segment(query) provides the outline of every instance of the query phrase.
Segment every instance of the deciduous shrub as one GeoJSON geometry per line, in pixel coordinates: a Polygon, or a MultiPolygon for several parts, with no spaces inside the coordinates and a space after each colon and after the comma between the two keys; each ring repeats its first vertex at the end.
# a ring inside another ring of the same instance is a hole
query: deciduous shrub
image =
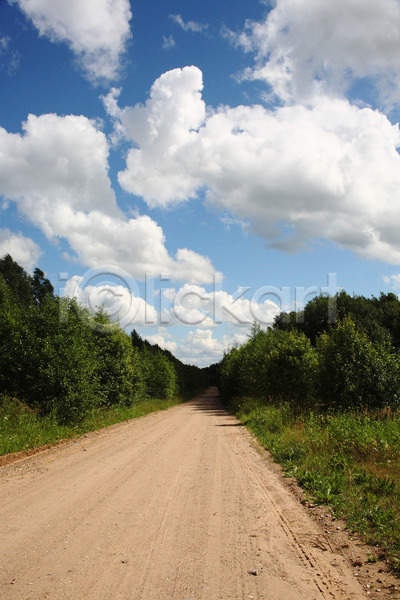
{"type": "Polygon", "coordinates": [[[317,341],[318,365],[316,380],[316,391],[321,401],[334,408],[379,408],[385,406],[398,406],[400,401],[400,366],[398,357],[391,350],[389,346],[381,344],[373,344],[365,333],[358,332],[353,321],[347,317],[334,329],[328,334],[322,334],[317,341]]]}

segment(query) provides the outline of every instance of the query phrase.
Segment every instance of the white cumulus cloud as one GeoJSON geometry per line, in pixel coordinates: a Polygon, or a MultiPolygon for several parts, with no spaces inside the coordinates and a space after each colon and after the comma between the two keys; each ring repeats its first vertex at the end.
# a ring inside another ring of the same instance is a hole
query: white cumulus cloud
{"type": "Polygon", "coordinates": [[[173,336],[169,333],[167,328],[163,327],[159,327],[156,334],[150,335],[144,335],[145,339],[149,341],[152,344],[158,344],[161,348],[169,351],[176,356],[178,348],[178,342],[173,340],[173,336]]]}
{"type": "Polygon", "coordinates": [[[211,283],[217,274],[209,258],[186,248],[177,249],[175,257],[170,256],[165,245],[165,237],[160,226],[148,216],[143,215],[128,219],[118,208],[108,175],[108,145],[105,135],[96,128],[96,123],[82,116],[70,116],[62,117],[50,114],[37,117],[31,114],[23,125],[23,133],[10,133],[0,127],[0,154],[3,158],[0,164],[0,194],[17,203],[20,212],[43,231],[47,237],[55,243],[61,238],[66,239],[79,261],[86,266],[93,267],[103,264],[116,264],[126,269],[133,276],[142,279],[149,272],[196,283],[211,283]]]}
{"type": "Polygon", "coordinates": [[[207,329],[191,329],[184,338],[175,341],[169,336],[167,337],[161,327],[156,335],[146,337],[151,341],[160,345],[160,347],[168,349],[178,358],[184,363],[191,364],[201,367],[205,367],[218,362],[222,359],[225,352],[235,345],[240,345],[244,343],[248,340],[248,335],[239,333],[231,334],[226,334],[219,338],[214,336],[215,330],[207,329]]]}
{"type": "Polygon", "coordinates": [[[94,81],[108,81],[117,78],[121,64],[121,58],[125,52],[127,43],[131,35],[129,22],[132,16],[129,0],[9,0],[10,3],[17,4],[26,16],[31,20],[41,36],[47,37],[54,42],[66,42],[70,47],[89,78],[94,81]]]}
{"type": "Polygon", "coordinates": [[[19,264],[27,271],[31,273],[37,264],[42,252],[40,248],[32,239],[28,238],[21,233],[15,233],[6,228],[0,229],[0,257],[10,254],[15,261],[19,264]]]}
{"type": "Polygon", "coordinates": [[[169,288],[162,291],[169,304],[163,312],[163,322],[175,325],[181,324],[191,326],[214,328],[220,324],[228,324],[232,326],[242,327],[251,325],[255,320],[265,325],[272,325],[274,318],[283,308],[266,296],[261,302],[256,291],[244,289],[238,289],[233,295],[221,289],[215,289],[209,292],[201,286],[185,283],[180,289],[169,288]]]}
{"type": "Polygon", "coordinates": [[[166,72],[154,83],[147,104],[121,109],[119,125],[134,144],[127,156],[126,169],[119,173],[119,182],[128,192],[141,195],[150,206],[169,206],[195,197],[202,188],[206,190],[208,202],[248,224],[251,231],[265,238],[268,245],[293,251],[318,238],[327,239],[364,257],[400,263],[400,246],[396,225],[400,219],[400,157],[397,149],[400,145],[399,129],[382,112],[353,105],[346,98],[333,98],[326,95],[315,96],[308,106],[295,105],[268,110],[261,106],[223,106],[213,110],[205,105],[201,95],[202,85],[201,72],[195,66],[166,72]]]}
{"type": "Polygon", "coordinates": [[[2,157],[0,164],[0,193],[14,199],[19,198],[24,211],[37,221],[43,224],[43,216],[45,212],[48,222],[46,228],[49,235],[53,234],[52,215],[62,203],[74,210],[98,210],[114,216],[119,213],[108,175],[108,161],[109,149],[105,135],[96,128],[96,123],[83,116],[70,115],[63,117],[53,114],[45,114],[40,116],[30,115],[22,125],[23,134],[11,133],[0,127],[0,150],[2,157]]]}
{"type": "Polygon", "coordinates": [[[120,267],[110,266],[107,272],[95,268],[89,277],[74,276],[67,281],[63,292],[64,296],[77,299],[79,303],[88,308],[94,313],[103,307],[113,322],[119,323],[121,328],[143,325],[149,322],[154,322],[157,318],[156,310],[144,300],[140,296],[136,287],[131,281],[130,275],[124,271],[120,267]],[[115,277],[122,282],[118,285],[110,280],[115,277]]]}
{"type": "Polygon", "coordinates": [[[231,33],[230,37],[247,51],[255,52],[256,58],[255,67],[248,70],[245,76],[266,81],[278,97],[288,103],[306,101],[316,93],[337,93],[350,88],[356,80],[369,78],[379,95],[382,105],[391,105],[399,103],[400,73],[398,50],[400,43],[400,2],[396,0],[338,0],[334,2],[330,0],[277,0],[274,7],[261,22],[248,21],[243,32],[235,35],[231,33]]]}
{"type": "Polygon", "coordinates": [[[165,73],[153,84],[149,98],[145,105],[140,104],[121,110],[120,119],[128,137],[132,139],[139,147],[130,149],[127,158],[127,169],[119,174],[119,181],[123,188],[132,193],[142,196],[150,206],[171,204],[194,196],[201,182],[201,176],[188,164],[185,171],[185,158],[182,148],[188,149],[193,145],[196,150],[197,133],[205,118],[205,104],[201,97],[203,86],[201,71],[195,67],[186,67],[165,73]]]}

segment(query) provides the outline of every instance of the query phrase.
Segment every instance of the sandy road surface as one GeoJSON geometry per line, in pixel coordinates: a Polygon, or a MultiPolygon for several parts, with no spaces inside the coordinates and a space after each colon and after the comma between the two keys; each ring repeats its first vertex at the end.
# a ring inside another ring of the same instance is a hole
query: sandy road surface
{"type": "Polygon", "coordinates": [[[214,389],[186,404],[65,445],[0,469],[0,598],[10,600],[143,600],[323,600],[359,600],[367,598],[341,557],[321,548],[321,532],[249,442],[249,436],[234,418],[223,412],[214,389]]]}

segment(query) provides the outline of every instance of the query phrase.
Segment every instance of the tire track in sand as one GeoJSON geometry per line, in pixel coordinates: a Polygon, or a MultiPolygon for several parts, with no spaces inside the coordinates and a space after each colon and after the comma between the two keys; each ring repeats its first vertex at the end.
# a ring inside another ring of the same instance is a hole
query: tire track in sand
{"type": "Polygon", "coordinates": [[[0,599],[5,600],[357,600],[365,600],[364,592],[341,557],[319,543],[321,530],[282,483],[275,471],[254,447],[251,436],[219,403],[217,391],[212,388],[205,393],[178,407],[109,429],[0,468],[0,599]]]}

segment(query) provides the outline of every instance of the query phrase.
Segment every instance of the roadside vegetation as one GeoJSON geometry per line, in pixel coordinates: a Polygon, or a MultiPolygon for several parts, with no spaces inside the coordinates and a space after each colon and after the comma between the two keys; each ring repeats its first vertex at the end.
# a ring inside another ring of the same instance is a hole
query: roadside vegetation
{"type": "Polygon", "coordinates": [[[9,453],[48,443],[123,420],[168,407],[199,392],[209,385],[209,370],[183,364],[167,351],[142,339],[134,329],[130,336],[111,321],[101,308],[94,314],[80,305],[73,299],[56,297],[50,282],[38,268],[31,276],[7,254],[0,261],[0,453],[9,453]]]}
{"type": "Polygon", "coordinates": [[[399,343],[400,303],[394,294],[383,295],[378,299],[352,298],[343,292],[335,298],[314,298],[301,314],[280,314],[271,330],[263,331],[255,325],[247,344],[231,349],[220,363],[218,381],[223,401],[232,412],[255,433],[262,444],[282,466],[288,476],[294,477],[316,503],[327,504],[335,515],[345,519],[350,530],[361,535],[365,541],[377,548],[369,560],[374,561],[383,556],[388,557],[396,570],[400,574],[400,366],[399,343]],[[330,322],[329,310],[336,307],[336,318],[330,322]]]}
{"type": "Polygon", "coordinates": [[[6,454],[37,448],[42,446],[55,444],[62,440],[68,439],[118,423],[146,415],[153,412],[167,409],[183,401],[179,396],[169,399],[154,399],[150,398],[138,400],[131,406],[119,405],[94,409],[90,412],[86,413],[80,421],[68,424],[59,422],[54,414],[43,415],[16,399],[3,396],[0,400],[1,415],[0,420],[0,456],[6,454]]]}

